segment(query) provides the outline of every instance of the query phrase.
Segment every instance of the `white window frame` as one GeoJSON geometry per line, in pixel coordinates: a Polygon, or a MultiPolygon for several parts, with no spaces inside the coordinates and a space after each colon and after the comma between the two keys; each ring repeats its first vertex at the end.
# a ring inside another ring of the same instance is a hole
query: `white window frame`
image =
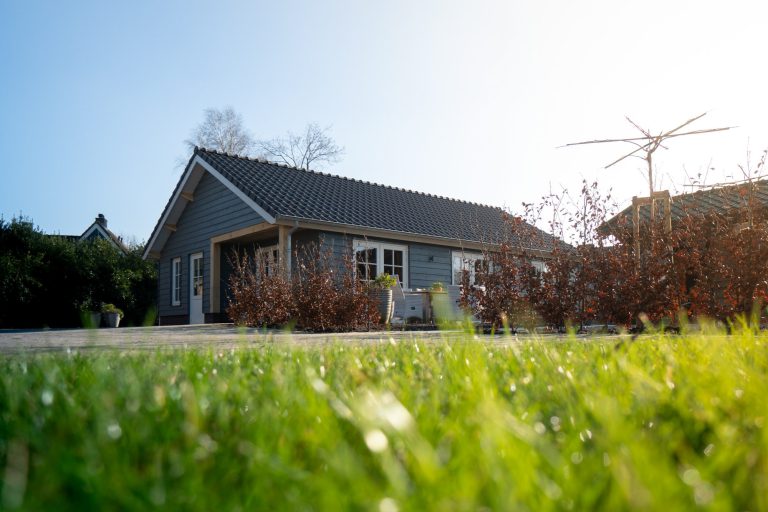
{"type": "MultiPolygon", "coordinates": [[[[376,276],[381,275],[384,271],[384,250],[388,250],[401,251],[403,255],[403,282],[400,283],[403,288],[408,288],[409,276],[408,262],[409,258],[407,245],[396,244],[366,240],[353,239],[353,248],[355,258],[359,250],[363,250],[376,249],[376,276]]],[[[355,259],[354,266],[355,273],[357,273],[357,262],[355,259]]]]}
{"type": "Polygon", "coordinates": [[[182,282],[183,284],[182,275],[181,257],[174,257],[171,261],[171,275],[172,279],[171,284],[171,306],[180,306],[181,304],[182,282]]]}
{"type": "Polygon", "coordinates": [[[280,258],[279,244],[274,244],[274,245],[259,247],[256,251],[256,262],[257,268],[258,270],[265,260],[267,264],[266,273],[267,276],[275,275],[279,268],[280,258]]]}
{"type": "Polygon", "coordinates": [[[462,284],[460,279],[457,280],[457,274],[466,269],[470,274],[470,284],[475,284],[476,274],[475,263],[478,261],[485,261],[485,255],[482,253],[463,251],[457,251],[452,251],[451,266],[452,285],[460,285],[462,284]]]}
{"type": "Polygon", "coordinates": [[[205,262],[204,253],[200,252],[198,253],[190,254],[190,300],[194,297],[198,297],[203,298],[205,291],[205,262]],[[198,294],[196,289],[193,293],[193,291],[191,290],[199,284],[200,289],[198,294]],[[195,263],[199,262],[199,266],[197,270],[199,270],[199,274],[196,274],[195,263]]]}
{"type": "Polygon", "coordinates": [[[545,261],[539,260],[531,260],[531,264],[536,274],[540,276],[548,271],[548,267],[545,261]]]}

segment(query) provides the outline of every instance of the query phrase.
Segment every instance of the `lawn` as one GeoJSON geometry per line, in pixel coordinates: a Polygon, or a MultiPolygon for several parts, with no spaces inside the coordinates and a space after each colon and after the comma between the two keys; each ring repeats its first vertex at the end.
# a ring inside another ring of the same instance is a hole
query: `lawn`
{"type": "Polygon", "coordinates": [[[570,510],[687,510],[699,507],[718,510],[768,510],[768,343],[768,336],[746,331],[732,335],[643,336],[635,341],[532,341],[480,342],[471,335],[427,343],[416,334],[408,341],[292,347],[284,343],[257,348],[136,351],[97,351],[0,356],[0,490],[3,509],[42,510],[142,510],[156,508],[179,510],[570,510]]]}

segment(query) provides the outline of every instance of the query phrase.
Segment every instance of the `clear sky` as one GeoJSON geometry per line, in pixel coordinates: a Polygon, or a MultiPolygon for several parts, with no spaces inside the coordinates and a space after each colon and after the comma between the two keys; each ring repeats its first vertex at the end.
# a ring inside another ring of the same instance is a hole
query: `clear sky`
{"type": "Polygon", "coordinates": [[[208,107],[235,107],[255,137],[264,138],[302,129],[309,121],[332,127],[332,136],[347,149],[343,160],[327,171],[356,178],[515,209],[554,189],[579,189],[582,178],[596,179],[623,203],[647,190],[642,160],[631,160],[606,171],[602,167],[631,148],[619,145],[555,149],[577,140],[635,135],[624,114],[656,132],[708,110],[709,114],[693,128],[739,125],[738,130],[675,140],[655,158],[662,188],[680,188],[687,178],[711,167],[709,183],[738,176],[751,148],[753,163],[768,145],[768,102],[766,98],[766,1],[572,1],[210,2],[188,1],[77,2],[0,0],[0,214],[7,220],[20,213],[31,218],[45,231],[79,235],[98,213],[105,213],[114,232],[140,241],[148,238],[180,175],[179,161],[189,158],[183,143],[208,107]]]}

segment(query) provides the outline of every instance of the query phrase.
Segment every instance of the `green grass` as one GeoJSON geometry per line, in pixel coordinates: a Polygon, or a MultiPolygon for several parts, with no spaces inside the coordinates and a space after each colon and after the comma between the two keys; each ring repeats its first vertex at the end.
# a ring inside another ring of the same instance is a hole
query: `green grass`
{"type": "Polygon", "coordinates": [[[734,335],[647,336],[614,348],[615,341],[593,341],[484,343],[467,336],[430,344],[418,340],[364,345],[337,344],[311,348],[281,345],[220,351],[96,352],[3,356],[0,360],[0,490],[3,509],[52,510],[142,510],[156,508],[179,510],[549,510],[689,510],[698,506],[716,510],[768,510],[768,337],[747,331],[734,335]]]}

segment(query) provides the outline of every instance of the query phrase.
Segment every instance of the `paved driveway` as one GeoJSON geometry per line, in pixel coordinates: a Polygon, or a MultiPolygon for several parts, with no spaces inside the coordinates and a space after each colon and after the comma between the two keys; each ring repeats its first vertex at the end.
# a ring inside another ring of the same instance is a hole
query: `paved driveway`
{"type": "Polygon", "coordinates": [[[72,329],[29,331],[0,331],[0,353],[16,353],[34,351],[50,351],[104,349],[135,350],[148,349],[209,347],[224,348],[248,346],[263,346],[267,344],[284,343],[307,345],[329,343],[336,341],[375,342],[383,340],[408,340],[415,336],[422,340],[438,340],[444,337],[457,337],[460,333],[442,333],[437,331],[379,332],[333,334],[293,334],[276,330],[270,331],[234,327],[230,324],[205,324],[207,325],[122,328],[116,329],[72,329]]]}

